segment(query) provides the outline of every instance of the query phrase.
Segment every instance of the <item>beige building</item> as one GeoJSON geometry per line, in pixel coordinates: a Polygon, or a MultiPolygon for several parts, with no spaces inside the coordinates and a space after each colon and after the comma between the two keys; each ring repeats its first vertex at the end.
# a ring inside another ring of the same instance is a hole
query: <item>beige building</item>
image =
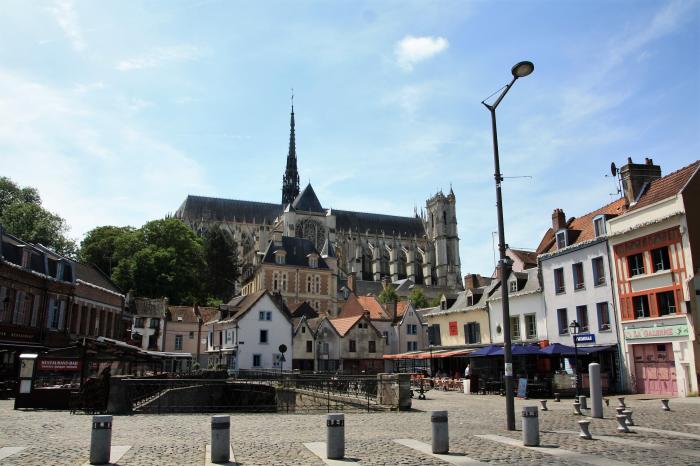
{"type": "Polygon", "coordinates": [[[385,345],[383,336],[371,322],[367,314],[342,318],[328,319],[340,337],[340,367],[343,372],[349,373],[372,372],[379,372],[384,370],[383,355],[385,351],[385,345]]]}
{"type": "Polygon", "coordinates": [[[193,306],[169,306],[165,317],[164,334],[164,347],[163,351],[177,353],[189,353],[192,357],[192,362],[197,361],[202,368],[207,368],[207,335],[208,331],[204,324],[216,317],[218,309],[210,307],[201,307],[193,306]]]}
{"type": "Polygon", "coordinates": [[[483,345],[491,343],[488,306],[486,302],[495,288],[492,284],[467,290],[458,294],[457,300],[447,309],[436,309],[424,314],[423,317],[434,335],[436,345],[444,347],[462,347],[466,345],[483,345]]]}

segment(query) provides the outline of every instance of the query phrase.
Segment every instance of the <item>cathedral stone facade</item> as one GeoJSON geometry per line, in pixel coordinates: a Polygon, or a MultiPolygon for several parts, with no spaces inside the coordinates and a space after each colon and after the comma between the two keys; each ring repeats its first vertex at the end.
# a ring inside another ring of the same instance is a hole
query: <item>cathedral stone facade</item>
{"type": "Polygon", "coordinates": [[[257,276],[271,245],[278,244],[286,237],[304,239],[311,242],[316,252],[332,265],[335,289],[352,274],[357,282],[367,281],[379,282],[386,277],[395,282],[407,279],[434,295],[440,290],[450,293],[462,289],[460,274],[459,243],[454,193],[451,189],[448,195],[439,192],[426,201],[425,210],[408,217],[323,208],[310,183],[300,192],[295,143],[294,111],[292,107],[289,148],[282,186],[282,200],[280,204],[214,198],[189,195],[174,214],[200,235],[212,225],[218,224],[231,234],[239,245],[242,262],[242,290],[250,289],[246,285],[257,276]]]}

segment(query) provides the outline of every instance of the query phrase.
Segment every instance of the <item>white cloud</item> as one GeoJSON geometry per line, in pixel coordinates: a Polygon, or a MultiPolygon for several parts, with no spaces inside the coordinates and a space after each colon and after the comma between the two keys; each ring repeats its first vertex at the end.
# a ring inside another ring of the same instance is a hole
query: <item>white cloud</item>
{"type": "Polygon", "coordinates": [[[49,9],[67,38],[78,52],[85,49],[86,45],[80,28],[78,22],[78,16],[76,12],[74,2],[71,0],[56,0],[53,5],[49,9]]]}
{"type": "Polygon", "coordinates": [[[423,83],[421,84],[416,84],[406,85],[391,93],[385,96],[382,101],[385,104],[393,104],[399,106],[407,116],[413,116],[432,91],[433,88],[431,84],[427,83],[423,83]]]}
{"type": "Polygon", "coordinates": [[[204,54],[203,50],[193,45],[178,45],[176,46],[157,47],[142,55],[123,60],[117,63],[116,69],[122,71],[127,71],[157,67],[163,64],[171,62],[177,62],[190,61],[198,59],[204,54]]]}
{"type": "Polygon", "coordinates": [[[448,40],[442,37],[421,37],[407,36],[398,42],[395,48],[395,54],[397,62],[402,68],[408,71],[412,70],[415,64],[428,59],[442,52],[448,48],[448,40]]]}

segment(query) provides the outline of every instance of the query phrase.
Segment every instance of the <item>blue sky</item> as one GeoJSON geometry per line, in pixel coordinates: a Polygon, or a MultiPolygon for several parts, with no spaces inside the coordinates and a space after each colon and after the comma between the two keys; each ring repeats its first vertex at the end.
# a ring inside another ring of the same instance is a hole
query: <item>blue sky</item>
{"type": "Polygon", "coordinates": [[[666,174],[697,159],[700,147],[700,1],[464,1],[454,2],[362,1],[302,2],[164,1],[36,2],[0,0],[0,155],[2,174],[39,189],[46,206],[67,218],[77,239],[96,225],[138,225],[176,210],[188,193],[278,203],[288,144],[290,88],[294,87],[299,165],[303,185],[310,179],[324,207],[411,216],[436,190],[453,188],[457,196],[462,272],[490,273],[493,266],[492,236],[496,223],[490,119],[480,101],[509,81],[511,65],[526,58],[535,63],[535,73],[517,82],[498,110],[502,170],[506,176],[532,176],[504,181],[506,240],[513,247],[535,248],[551,220],[551,211],[559,206],[570,216],[582,215],[614,199],[615,183],[605,176],[611,163],[651,156],[666,174]]]}

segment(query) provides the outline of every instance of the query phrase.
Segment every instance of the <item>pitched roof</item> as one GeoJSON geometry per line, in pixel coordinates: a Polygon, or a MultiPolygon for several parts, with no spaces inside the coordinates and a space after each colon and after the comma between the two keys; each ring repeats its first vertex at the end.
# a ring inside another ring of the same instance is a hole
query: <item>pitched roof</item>
{"type": "Polygon", "coordinates": [[[198,310],[204,324],[217,318],[220,309],[213,307],[199,307],[198,310]]]}
{"type": "Polygon", "coordinates": [[[358,296],[358,301],[365,311],[369,311],[370,320],[389,320],[390,318],[386,311],[382,305],[375,296],[371,295],[364,296],[358,296]]]}
{"type": "Polygon", "coordinates": [[[305,315],[308,318],[314,318],[319,316],[318,312],[311,307],[308,302],[304,301],[287,307],[289,311],[291,316],[295,318],[300,318],[305,315]]]}
{"type": "Polygon", "coordinates": [[[410,303],[409,301],[399,301],[397,304],[397,310],[396,308],[397,317],[400,317],[404,315],[408,308],[410,303]]]}
{"type": "Polygon", "coordinates": [[[168,306],[168,310],[171,321],[175,322],[190,323],[198,323],[198,318],[195,314],[193,306],[168,306]]]}
{"type": "Polygon", "coordinates": [[[536,251],[531,251],[516,249],[509,248],[509,251],[521,261],[524,263],[524,269],[535,267],[537,266],[537,255],[538,255],[536,251]]]}
{"type": "MultiPolygon", "coordinates": [[[[268,294],[266,290],[263,289],[248,295],[235,297],[230,300],[225,306],[230,312],[229,317],[221,320],[221,322],[231,322],[239,319],[245,315],[264,295],[268,294]]],[[[286,316],[286,313],[282,312],[282,314],[286,316]]],[[[273,303],[276,301],[272,298],[273,303]]]]}
{"type": "Polygon", "coordinates": [[[309,183],[293,202],[291,207],[296,210],[308,212],[323,213],[325,214],[325,212],[310,183],[309,183]]]}
{"type": "MultiPolygon", "coordinates": [[[[593,218],[599,215],[605,215],[609,217],[614,217],[623,214],[626,210],[624,198],[620,198],[594,211],[579,217],[570,219],[567,223],[567,228],[569,231],[568,244],[569,246],[596,238],[593,224],[593,218]]],[[[546,232],[541,241],[537,249],[537,254],[543,254],[556,251],[557,249],[554,230],[550,227],[546,232]]]]}
{"type": "Polygon", "coordinates": [[[245,220],[251,222],[272,224],[282,212],[282,206],[278,204],[249,201],[189,195],[173,215],[187,223],[194,223],[202,221],[211,221],[228,222],[245,220]]]}
{"type": "Polygon", "coordinates": [[[357,322],[363,318],[363,315],[354,315],[356,316],[333,318],[335,319],[329,319],[329,321],[340,335],[341,336],[345,336],[348,332],[357,322]]]}
{"type": "Polygon", "coordinates": [[[321,251],[321,256],[324,257],[335,257],[335,250],[332,243],[330,241],[328,237],[325,241],[321,251]]]}
{"type": "Polygon", "coordinates": [[[644,190],[637,203],[630,207],[630,211],[636,210],[660,201],[673,196],[679,194],[691,178],[700,168],[700,159],[687,166],[658,179],[652,181],[644,190]]]}
{"type": "Polygon", "coordinates": [[[336,216],[336,229],[340,231],[358,231],[362,233],[379,234],[385,233],[388,235],[400,235],[406,237],[423,237],[426,233],[422,220],[417,217],[406,217],[378,214],[357,212],[338,210],[333,209],[332,213],[336,216]]]}
{"type": "Polygon", "coordinates": [[[319,255],[318,262],[318,269],[328,269],[329,267],[323,258],[321,258],[311,241],[303,238],[299,238],[283,236],[281,241],[270,241],[263,259],[263,263],[275,263],[275,251],[282,250],[286,252],[285,261],[285,265],[305,267],[309,267],[309,260],[308,255],[314,253],[319,255]]]}

